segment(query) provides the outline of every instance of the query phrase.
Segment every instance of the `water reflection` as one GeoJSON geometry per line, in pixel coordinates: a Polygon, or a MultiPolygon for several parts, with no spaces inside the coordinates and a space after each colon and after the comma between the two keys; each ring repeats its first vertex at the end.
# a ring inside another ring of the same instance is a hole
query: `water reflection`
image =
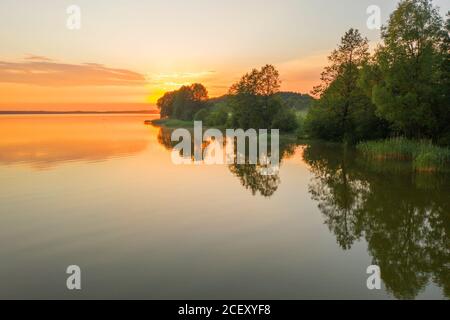
{"type": "MultiPolygon", "coordinates": [[[[383,293],[368,292],[364,284],[354,289],[368,263],[366,251],[356,247],[359,240],[375,264],[380,265],[386,290],[397,298],[450,297],[449,249],[450,203],[449,175],[414,174],[410,164],[402,162],[368,162],[350,150],[337,145],[309,143],[300,146],[294,140],[280,139],[281,175],[263,176],[258,166],[248,164],[209,168],[179,167],[172,165],[169,151],[173,149],[170,129],[144,126],[142,117],[107,116],[83,117],[40,117],[0,117],[0,169],[4,183],[0,192],[2,249],[0,255],[7,257],[0,272],[11,286],[0,293],[9,297],[12,286],[22,296],[51,292],[52,286],[34,286],[23,281],[23,274],[33,274],[34,264],[24,264],[25,259],[41,262],[41,270],[60,270],[61,265],[79,259],[87,264],[95,263],[100,251],[99,275],[109,268],[128,270],[126,274],[111,272],[111,279],[130,279],[130,269],[134,276],[124,291],[137,292],[137,297],[148,297],[148,288],[160,287],[203,298],[204,293],[224,298],[235,297],[237,286],[247,299],[270,291],[264,298],[321,297],[362,297],[386,297],[383,293]],[[101,161],[123,155],[122,161],[110,161],[94,166],[78,163],[66,170],[62,164],[68,161],[101,161]],[[353,260],[345,260],[345,270],[338,276],[322,277],[333,272],[333,266],[348,258],[345,250],[352,250],[353,260]],[[52,168],[38,173],[13,167],[3,168],[2,164],[24,163],[35,169],[52,168]],[[181,279],[197,279],[196,285],[180,288],[181,279]],[[212,270],[218,271],[210,276],[219,282],[212,285],[207,281],[200,281],[212,270]],[[342,292],[328,293],[330,282],[341,285],[342,292]],[[437,291],[430,281],[442,288],[443,294],[437,291]],[[125,257],[119,263],[113,257],[125,257]],[[198,211],[198,203],[205,207],[198,211]],[[273,274],[285,275],[278,279],[273,274]]],[[[115,292],[98,284],[102,293],[115,292]]],[[[164,291],[158,298],[175,297],[164,291]]],[[[52,282],[56,288],[60,287],[60,278],[52,282]]]]}
{"type": "Polygon", "coordinates": [[[171,134],[173,130],[165,127],[160,127],[158,131],[157,139],[159,143],[165,147],[166,149],[170,151],[175,147],[176,143],[172,142],[171,138],[171,134]]]}
{"type": "Polygon", "coordinates": [[[229,166],[230,171],[237,177],[239,178],[241,183],[246,189],[251,190],[252,194],[255,195],[258,193],[265,197],[270,197],[276,192],[281,181],[278,174],[274,175],[262,175],[258,169],[257,165],[245,164],[240,165],[233,165],[229,166]]]}
{"type": "Polygon", "coordinates": [[[75,161],[103,161],[115,157],[135,154],[145,150],[149,142],[148,138],[141,131],[130,125],[129,117],[123,116],[61,116],[16,116],[0,117],[0,164],[9,165],[25,163],[35,169],[48,169],[64,163],[75,161]]]}
{"type": "MultiPolygon", "coordinates": [[[[281,181],[279,174],[271,175],[265,175],[261,174],[261,166],[249,164],[246,158],[246,164],[233,164],[229,166],[230,172],[240,179],[242,186],[251,191],[253,195],[257,195],[258,193],[262,196],[266,197],[270,197],[277,191],[281,181]]],[[[297,146],[297,144],[291,141],[281,138],[280,141],[280,160],[281,164],[287,159],[293,155],[297,146]]]]}
{"type": "MultiPolygon", "coordinates": [[[[245,156],[245,164],[232,164],[228,166],[229,169],[232,174],[239,178],[241,184],[245,189],[250,190],[254,196],[258,194],[264,197],[270,197],[277,191],[281,181],[279,174],[267,175],[262,174],[262,169],[265,167],[261,165],[250,164],[248,153],[245,156]]],[[[295,141],[281,137],[279,146],[280,148],[280,162],[294,155],[295,149],[298,145],[295,141]]],[[[164,146],[168,150],[172,150],[178,142],[172,142],[171,137],[172,129],[161,127],[157,137],[158,142],[164,146]]],[[[202,147],[203,151],[209,144],[205,141],[202,147]]],[[[235,160],[237,157],[237,147],[235,143],[235,160]]],[[[270,150],[267,156],[270,157],[270,150]]],[[[192,140],[192,146],[194,143],[192,140]]]]}
{"type": "MultiPolygon", "coordinates": [[[[413,299],[419,295],[431,281],[442,288],[445,296],[450,298],[450,245],[449,236],[450,216],[449,175],[416,174],[407,162],[380,162],[366,160],[350,148],[346,148],[340,145],[321,143],[308,143],[304,150],[303,158],[313,176],[309,186],[309,192],[324,217],[324,222],[335,236],[338,244],[344,250],[350,250],[357,241],[364,240],[368,243],[368,252],[372,259],[372,263],[380,266],[386,290],[398,299],[413,299]]],[[[246,164],[242,165],[233,164],[228,168],[241,182],[242,186],[251,191],[253,195],[271,197],[277,190],[281,182],[279,175],[267,176],[261,175],[257,165],[246,164]]],[[[293,155],[298,144],[284,140],[280,145],[280,159],[286,159],[293,155]]],[[[157,139],[169,149],[173,147],[170,137],[171,130],[162,128],[157,139]]]]}
{"type": "Polygon", "coordinates": [[[368,244],[368,251],[373,259],[373,264],[379,265],[382,271],[382,278],[388,291],[399,299],[413,299],[432,281],[442,288],[446,297],[450,297],[450,248],[449,235],[450,217],[449,176],[422,175],[416,174],[404,164],[368,162],[359,157],[352,151],[339,146],[315,145],[308,145],[304,152],[304,159],[314,175],[309,187],[312,198],[316,201],[330,230],[335,236],[341,248],[348,251],[357,240],[364,238],[368,244]]]}

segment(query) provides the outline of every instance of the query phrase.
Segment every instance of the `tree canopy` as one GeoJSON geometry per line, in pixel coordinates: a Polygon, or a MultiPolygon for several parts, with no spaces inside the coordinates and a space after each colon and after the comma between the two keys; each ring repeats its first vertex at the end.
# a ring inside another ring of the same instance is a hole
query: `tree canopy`
{"type": "Polygon", "coordinates": [[[189,86],[183,86],[178,90],[165,93],[157,102],[157,107],[159,108],[162,119],[163,118],[167,117],[184,120],[192,120],[198,111],[207,106],[208,93],[205,87],[201,84],[196,83],[189,86]]]}
{"type": "Polygon", "coordinates": [[[438,11],[429,0],[405,0],[400,2],[397,8],[391,15],[387,25],[382,30],[382,36],[383,44],[378,48],[372,65],[374,78],[374,84],[372,90],[372,99],[377,107],[377,114],[382,118],[390,122],[392,130],[408,137],[421,138],[428,137],[437,140],[447,131],[447,136],[450,111],[448,72],[444,66],[448,61],[448,29],[446,30],[443,20],[438,11]]]}
{"type": "Polygon", "coordinates": [[[383,135],[383,124],[375,115],[375,107],[359,85],[358,81],[361,70],[368,61],[370,55],[368,49],[368,40],[362,36],[358,30],[351,29],[341,38],[341,42],[329,57],[329,64],[322,73],[320,85],[314,88],[314,94],[319,95],[320,98],[311,109],[307,118],[307,130],[313,136],[325,139],[352,142],[367,138],[375,138],[383,135]]]}
{"type": "Polygon", "coordinates": [[[401,0],[381,32],[382,42],[371,56],[368,41],[357,29],[350,28],[343,36],[337,47],[329,56],[329,63],[321,74],[321,82],[312,92],[318,99],[291,93],[280,93],[281,80],[278,70],[272,65],[266,65],[259,69],[254,69],[242,76],[229,90],[228,95],[208,101],[207,89],[202,84],[193,84],[167,93],[157,101],[162,117],[170,117],[183,120],[201,120],[212,126],[226,126],[230,128],[278,129],[288,132],[296,130],[301,122],[301,131],[310,137],[354,143],[359,141],[397,136],[420,139],[429,139],[438,144],[450,146],[450,15],[444,20],[430,0],[401,0]],[[300,112],[304,110],[309,110],[305,120],[300,112]]]}
{"type": "Polygon", "coordinates": [[[246,74],[236,83],[232,85],[229,91],[232,114],[231,122],[232,126],[246,129],[250,128],[259,129],[279,129],[282,131],[292,131],[296,129],[297,125],[296,117],[295,113],[284,104],[280,98],[276,96],[281,85],[281,81],[279,78],[279,73],[275,67],[271,65],[265,65],[260,70],[254,69],[250,72],[246,74]]]}
{"type": "Polygon", "coordinates": [[[337,49],[333,51],[329,58],[329,64],[322,73],[320,85],[314,88],[313,93],[320,98],[311,109],[306,120],[306,128],[310,136],[327,139],[353,142],[363,140],[401,135],[411,138],[427,138],[444,145],[450,145],[450,132],[449,29],[449,17],[446,24],[431,0],[402,0],[390,17],[386,26],[383,26],[381,34],[382,41],[372,57],[369,52],[367,39],[362,37],[358,30],[352,29],[345,33],[337,49]]]}

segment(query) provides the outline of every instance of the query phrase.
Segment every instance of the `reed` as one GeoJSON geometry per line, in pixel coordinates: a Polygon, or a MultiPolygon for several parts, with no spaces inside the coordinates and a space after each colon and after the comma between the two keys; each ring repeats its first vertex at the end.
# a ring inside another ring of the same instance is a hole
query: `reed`
{"type": "Polygon", "coordinates": [[[412,140],[400,137],[383,140],[358,143],[357,149],[367,157],[379,160],[407,160],[412,162],[413,168],[417,171],[429,172],[446,171],[450,171],[450,149],[437,146],[432,144],[431,141],[421,140],[412,140]]]}

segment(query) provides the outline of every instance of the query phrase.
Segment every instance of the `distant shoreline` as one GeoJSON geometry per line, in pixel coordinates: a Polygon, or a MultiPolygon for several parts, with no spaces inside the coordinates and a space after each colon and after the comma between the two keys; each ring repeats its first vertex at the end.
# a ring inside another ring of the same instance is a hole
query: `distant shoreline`
{"type": "Polygon", "coordinates": [[[154,111],[150,110],[136,110],[132,111],[0,111],[0,115],[29,115],[52,114],[148,114],[155,115],[159,114],[159,112],[155,110],[154,111]]]}

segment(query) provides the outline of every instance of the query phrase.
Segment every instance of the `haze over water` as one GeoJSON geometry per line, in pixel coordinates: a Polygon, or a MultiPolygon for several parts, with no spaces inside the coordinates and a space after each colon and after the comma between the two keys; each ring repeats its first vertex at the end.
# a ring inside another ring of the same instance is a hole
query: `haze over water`
{"type": "Polygon", "coordinates": [[[267,178],[259,175],[253,166],[176,166],[171,161],[170,131],[143,124],[149,115],[46,115],[42,116],[0,116],[0,261],[0,298],[61,298],[272,299],[329,298],[383,299],[402,298],[449,298],[448,238],[450,205],[448,176],[417,175],[406,164],[395,162],[381,165],[365,161],[351,151],[329,144],[282,144],[283,159],[279,176],[267,178]],[[66,289],[66,267],[73,264],[80,265],[82,272],[82,291],[73,293],[66,289]],[[366,286],[366,268],[372,264],[381,265],[383,282],[382,290],[369,291],[366,286]]]}

